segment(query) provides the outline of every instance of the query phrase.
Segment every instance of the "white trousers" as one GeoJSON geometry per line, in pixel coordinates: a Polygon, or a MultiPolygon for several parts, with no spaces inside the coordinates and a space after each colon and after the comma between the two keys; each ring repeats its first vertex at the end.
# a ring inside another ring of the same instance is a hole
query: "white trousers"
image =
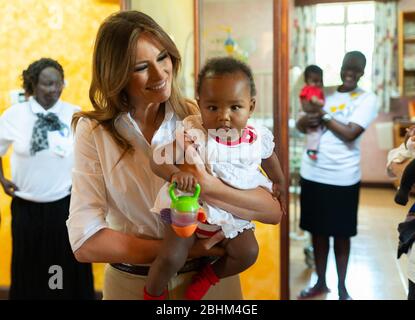
{"type": "MultiPolygon", "coordinates": [[[[104,300],[143,300],[143,290],[147,276],[141,276],[132,274],[118,270],[107,264],[105,268],[103,295],[104,300]]],[[[220,282],[210,288],[203,300],[243,300],[240,283],[239,276],[233,276],[221,280],[220,282]]],[[[168,284],[169,296],[169,300],[180,300],[184,299],[184,294],[187,287],[190,283],[192,275],[196,273],[193,272],[180,274],[172,278],[168,284]]]]}

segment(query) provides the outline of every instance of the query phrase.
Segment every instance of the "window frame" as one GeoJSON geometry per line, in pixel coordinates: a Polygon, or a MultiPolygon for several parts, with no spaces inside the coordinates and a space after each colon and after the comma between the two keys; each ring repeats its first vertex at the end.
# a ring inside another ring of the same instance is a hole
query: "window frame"
{"type": "MultiPolygon", "coordinates": [[[[341,6],[343,10],[343,16],[344,18],[342,23],[336,22],[318,22],[316,13],[316,26],[314,32],[316,40],[317,36],[317,29],[320,27],[343,27],[344,55],[347,51],[347,27],[354,25],[373,25],[373,28],[375,28],[375,18],[373,15],[373,19],[355,22],[349,22],[348,8],[352,6],[361,4],[368,3],[372,4],[375,10],[375,1],[355,1],[357,2],[331,3],[324,3],[316,4],[316,11],[318,7],[341,6]]],[[[317,44],[316,44],[314,51],[317,57],[317,44]]],[[[371,70],[373,66],[372,61],[368,61],[371,65],[371,70]]],[[[370,85],[373,86],[372,81],[369,77],[370,85]]]]}

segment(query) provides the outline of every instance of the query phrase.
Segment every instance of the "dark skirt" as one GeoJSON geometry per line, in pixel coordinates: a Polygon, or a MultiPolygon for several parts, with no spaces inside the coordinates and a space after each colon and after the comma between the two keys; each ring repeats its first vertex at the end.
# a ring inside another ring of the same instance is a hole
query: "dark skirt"
{"type": "Polygon", "coordinates": [[[301,178],[300,184],[301,186],[301,193],[300,198],[301,210],[300,227],[304,230],[308,231],[312,234],[319,235],[349,237],[357,235],[357,215],[359,198],[360,182],[350,186],[338,186],[319,183],[311,181],[301,178]]]}
{"type": "Polygon", "coordinates": [[[10,299],[94,299],[93,277],[91,264],[79,263],[75,258],[70,246],[66,224],[69,212],[70,195],[60,200],[48,203],[37,203],[14,197],[11,204],[12,222],[12,257],[10,299]]]}

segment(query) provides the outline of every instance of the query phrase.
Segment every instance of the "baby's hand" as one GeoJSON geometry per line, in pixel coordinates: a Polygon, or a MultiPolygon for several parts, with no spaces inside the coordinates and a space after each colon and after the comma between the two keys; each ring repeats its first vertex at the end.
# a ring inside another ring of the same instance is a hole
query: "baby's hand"
{"type": "Polygon", "coordinates": [[[324,106],[324,102],[321,98],[320,100],[317,96],[312,96],[310,100],[310,102],[318,106],[322,107],[324,106]]]}
{"type": "Polygon", "coordinates": [[[186,172],[181,172],[181,171],[173,174],[171,178],[171,183],[176,183],[178,189],[187,192],[193,192],[195,188],[197,183],[198,183],[196,178],[190,173],[186,172]]]}
{"type": "Polygon", "coordinates": [[[283,188],[283,186],[277,183],[273,183],[272,189],[274,198],[277,198],[280,203],[281,209],[284,215],[285,213],[286,215],[285,207],[286,209],[286,195],[285,188],[283,188]]]}
{"type": "Polygon", "coordinates": [[[413,125],[408,128],[406,128],[406,135],[409,139],[410,137],[412,141],[413,140],[415,139],[415,126],[413,125]]]}
{"type": "Polygon", "coordinates": [[[415,126],[413,125],[408,128],[406,128],[406,133],[404,143],[406,148],[412,152],[415,148],[414,149],[415,135],[415,126]]]}

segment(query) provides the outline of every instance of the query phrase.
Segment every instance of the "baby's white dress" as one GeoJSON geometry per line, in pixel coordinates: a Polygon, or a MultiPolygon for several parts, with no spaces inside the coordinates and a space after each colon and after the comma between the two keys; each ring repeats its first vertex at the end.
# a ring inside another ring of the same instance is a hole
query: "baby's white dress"
{"type": "MultiPolygon", "coordinates": [[[[190,116],[183,120],[184,132],[197,140],[198,151],[205,163],[208,172],[222,180],[225,183],[235,188],[242,189],[254,189],[260,186],[272,192],[272,182],[261,172],[260,167],[262,159],[267,159],[272,155],[274,148],[274,139],[270,130],[264,127],[259,127],[247,126],[241,138],[233,142],[222,142],[208,134],[202,125],[202,121],[200,116],[190,116]]],[[[220,226],[226,238],[234,238],[241,232],[246,229],[254,228],[254,224],[250,221],[242,219],[222,209],[204,202],[203,207],[207,216],[207,222],[211,225],[220,226]]],[[[152,211],[159,214],[163,208],[170,208],[171,201],[168,192],[169,183],[166,183],[159,192],[152,211]]],[[[198,227],[203,230],[210,227],[200,223],[198,227]]]]}

